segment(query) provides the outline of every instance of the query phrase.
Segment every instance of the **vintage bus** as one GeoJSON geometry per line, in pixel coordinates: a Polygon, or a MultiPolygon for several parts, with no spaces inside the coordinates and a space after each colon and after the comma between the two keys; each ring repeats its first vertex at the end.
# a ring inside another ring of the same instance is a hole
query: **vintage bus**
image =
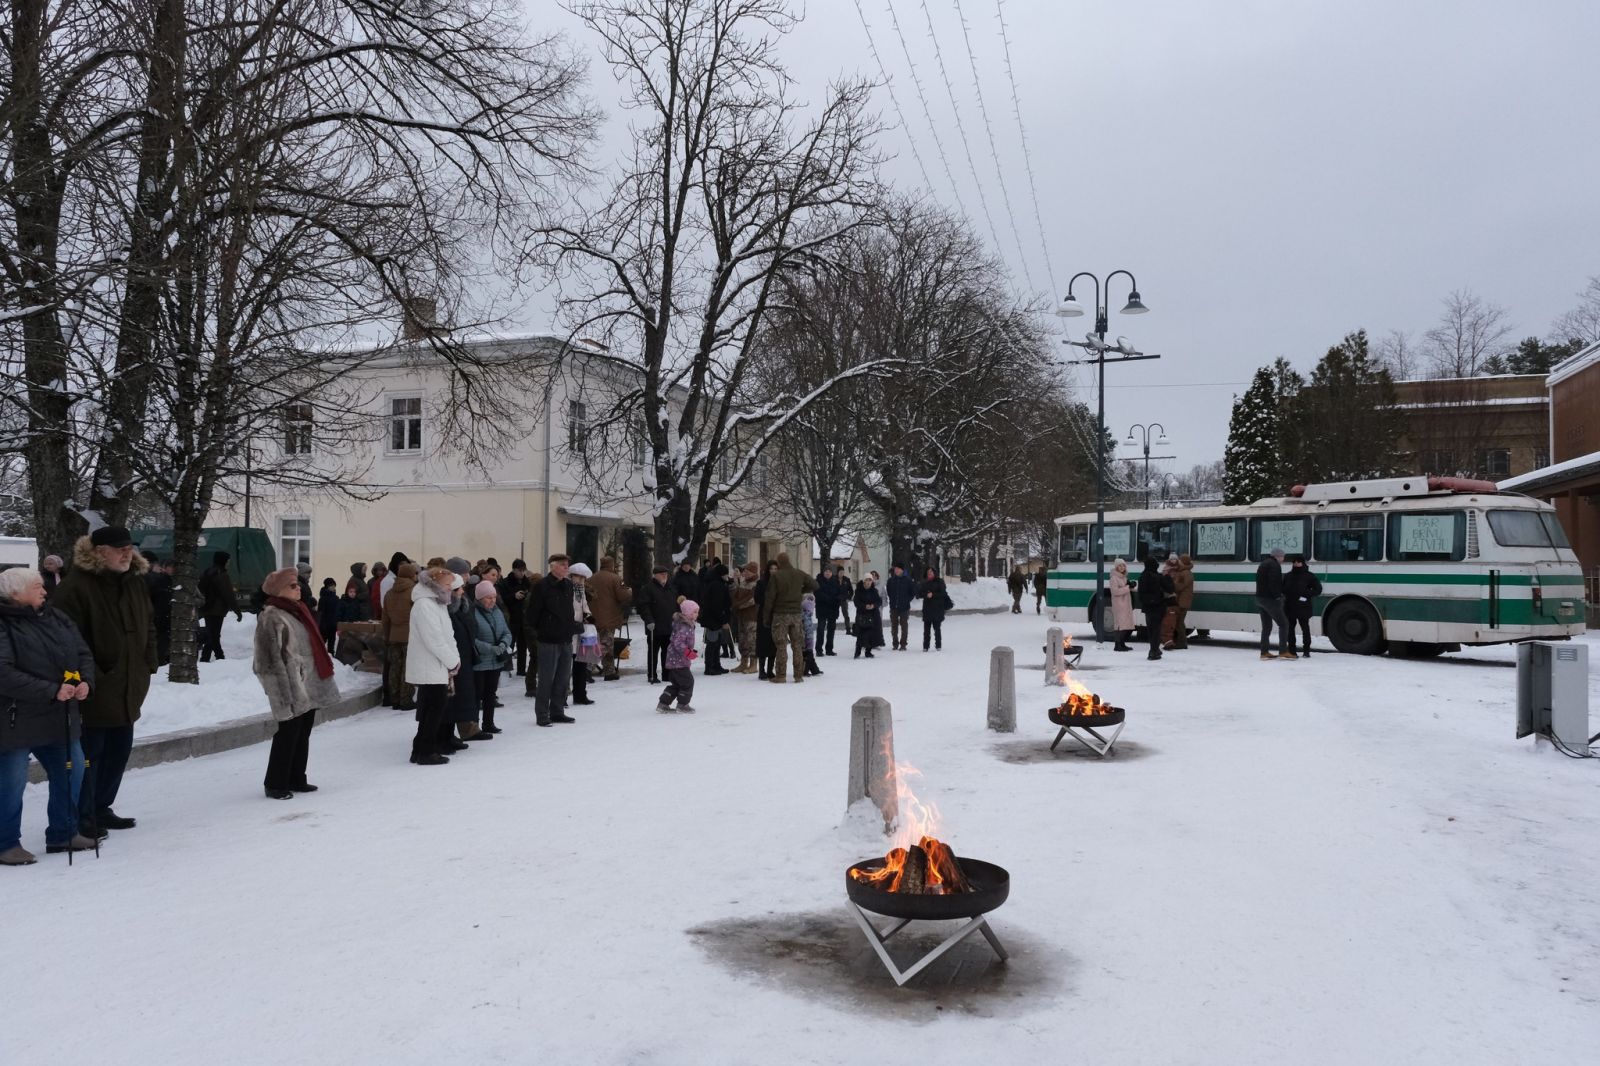
{"type": "MultiPolygon", "coordinates": [[[[1134,579],[1146,558],[1187,553],[1194,563],[1195,597],[1186,624],[1194,630],[1260,631],[1253,595],[1256,563],[1275,548],[1305,556],[1323,585],[1310,625],[1340,651],[1361,654],[1433,655],[1462,646],[1569,637],[1584,632],[1586,615],[1580,566],[1550,504],[1495,488],[1494,483],[1420,477],[1297,486],[1291,497],[1263,499],[1249,505],[1107,512],[1102,543],[1107,564],[1123,557],[1134,579]]],[[[1053,620],[1092,623],[1101,640],[1108,635],[1109,602],[1093,605],[1100,542],[1092,512],[1057,519],[1060,562],[1048,579],[1047,603],[1053,620]]]]}

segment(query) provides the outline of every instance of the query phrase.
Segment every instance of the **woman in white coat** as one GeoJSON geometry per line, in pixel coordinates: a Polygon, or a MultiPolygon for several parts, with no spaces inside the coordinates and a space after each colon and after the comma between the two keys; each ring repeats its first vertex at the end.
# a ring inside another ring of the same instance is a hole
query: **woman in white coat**
{"type": "Polygon", "coordinates": [[[1126,642],[1135,627],[1132,603],[1132,591],[1127,577],[1128,569],[1126,561],[1119,557],[1114,562],[1109,580],[1109,586],[1112,609],[1112,628],[1115,634],[1114,651],[1125,652],[1132,650],[1126,642]]]}
{"type": "Polygon", "coordinates": [[[410,762],[421,765],[439,765],[449,762],[444,749],[456,750],[446,715],[450,687],[455,681],[460,668],[460,656],[448,612],[451,590],[464,579],[443,567],[436,567],[422,572],[412,592],[412,608],[404,681],[417,687],[416,698],[418,727],[413,742],[410,762]]]}

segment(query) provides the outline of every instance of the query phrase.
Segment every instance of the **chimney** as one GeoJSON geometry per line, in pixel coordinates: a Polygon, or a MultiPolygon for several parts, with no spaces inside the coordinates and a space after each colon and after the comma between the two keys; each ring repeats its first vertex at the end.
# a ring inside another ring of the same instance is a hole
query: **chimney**
{"type": "Polygon", "coordinates": [[[418,341],[439,330],[441,326],[437,319],[438,304],[436,299],[431,297],[412,297],[403,301],[401,338],[410,341],[418,341]]]}

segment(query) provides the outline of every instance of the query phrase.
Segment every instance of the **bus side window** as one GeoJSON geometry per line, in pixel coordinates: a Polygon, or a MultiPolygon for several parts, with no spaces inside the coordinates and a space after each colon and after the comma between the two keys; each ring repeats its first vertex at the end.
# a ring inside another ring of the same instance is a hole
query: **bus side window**
{"type": "Polygon", "coordinates": [[[1320,561],[1359,562],[1379,561],[1383,559],[1384,541],[1383,517],[1379,515],[1351,514],[1336,514],[1315,517],[1314,550],[1315,558],[1320,561]]]}

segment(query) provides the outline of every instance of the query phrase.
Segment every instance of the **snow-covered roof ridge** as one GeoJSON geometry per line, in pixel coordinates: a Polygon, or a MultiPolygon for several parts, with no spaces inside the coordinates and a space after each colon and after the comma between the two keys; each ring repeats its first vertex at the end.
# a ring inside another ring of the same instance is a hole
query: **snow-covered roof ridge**
{"type": "Polygon", "coordinates": [[[1600,470],[1600,450],[1547,466],[1498,482],[1498,488],[1503,491],[1510,490],[1517,490],[1524,486],[1553,480],[1569,474],[1577,474],[1592,466],[1600,470]]]}
{"type": "Polygon", "coordinates": [[[1600,341],[1596,341],[1552,367],[1546,378],[1546,387],[1552,386],[1568,378],[1600,361],[1600,341]]]}

